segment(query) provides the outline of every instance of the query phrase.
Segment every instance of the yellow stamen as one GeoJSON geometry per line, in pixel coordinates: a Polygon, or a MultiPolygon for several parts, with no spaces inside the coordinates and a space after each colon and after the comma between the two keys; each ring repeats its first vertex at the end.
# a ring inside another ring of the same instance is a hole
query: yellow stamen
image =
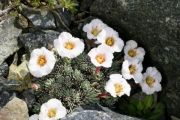
{"type": "Polygon", "coordinates": [[[114,44],[114,38],[112,37],[108,37],[105,42],[108,46],[113,46],[114,44]]]}
{"type": "Polygon", "coordinates": [[[121,84],[115,83],[117,84],[114,84],[116,94],[118,95],[119,94],[122,92],[123,92],[123,86],[121,84]]]}
{"type": "Polygon", "coordinates": [[[45,55],[40,55],[38,58],[38,62],[37,60],[38,64],[38,65],[42,66],[41,67],[45,65],[47,62],[45,55]]]}
{"type": "Polygon", "coordinates": [[[129,67],[130,74],[134,74],[136,71],[136,65],[132,65],[132,63],[129,67]]]}
{"type": "Polygon", "coordinates": [[[75,47],[74,43],[70,42],[66,42],[65,44],[65,48],[69,50],[71,50],[75,47]]]}
{"type": "Polygon", "coordinates": [[[95,58],[99,64],[103,64],[101,63],[105,62],[105,55],[101,54],[95,56],[97,57],[95,58]]]}
{"type": "Polygon", "coordinates": [[[131,57],[135,57],[137,54],[137,53],[136,49],[131,49],[128,51],[128,55],[131,57]]]}
{"type": "Polygon", "coordinates": [[[48,117],[51,118],[55,117],[57,112],[57,109],[56,108],[52,108],[48,110],[48,117]]]}
{"type": "Polygon", "coordinates": [[[146,80],[146,84],[147,83],[149,87],[153,87],[153,85],[155,81],[153,77],[149,76],[147,76],[146,80]]]}
{"type": "Polygon", "coordinates": [[[103,30],[101,30],[96,27],[92,29],[91,33],[95,36],[96,36],[103,30]]]}

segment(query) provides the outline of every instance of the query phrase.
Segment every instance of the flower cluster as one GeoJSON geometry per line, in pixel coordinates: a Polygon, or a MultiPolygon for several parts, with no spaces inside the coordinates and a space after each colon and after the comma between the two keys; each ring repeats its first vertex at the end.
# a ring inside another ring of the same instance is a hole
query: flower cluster
{"type": "Polygon", "coordinates": [[[83,27],[83,31],[87,33],[87,38],[90,39],[95,39],[97,44],[101,44],[98,47],[91,49],[89,53],[88,52],[89,57],[90,55],[91,61],[96,67],[103,67],[107,68],[111,67],[114,56],[113,55],[114,52],[121,52],[123,48],[124,44],[124,42],[119,36],[118,32],[117,32],[111,28],[107,25],[102,22],[102,21],[98,19],[94,19],[88,24],[87,24],[83,27]]]}
{"type": "MultiPolygon", "coordinates": [[[[49,74],[53,69],[56,61],[54,54],[52,51],[50,51],[44,47],[43,47],[39,49],[34,49],[31,54],[28,66],[30,73],[35,77],[42,77],[49,74]]],[[[65,57],[70,58],[74,58],[81,54],[84,50],[84,43],[78,38],[73,37],[70,33],[66,32],[62,32],[59,36],[59,38],[54,40],[54,46],[58,53],[62,58],[65,57]]]]}
{"type": "Polygon", "coordinates": [[[149,94],[153,94],[155,92],[161,91],[161,85],[160,83],[162,78],[160,72],[154,67],[148,67],[145,73],[142,73],[143,69],[142,63],[144,59],[145,51],[142,47],[138,47],[137,43],[133,40],[128,40],[130,41],[127,41],[125,46],[124,49],[124,59],[125,59],[122,65],[122,71],[121,71],[124,78],[128,80],[130,79],[134,79],[135,83],[139,83],[141,87],[143,92],[149,95],[149,94]]]}
{"type": "MultiPolygon", "coordinates": [[[[161,90],[161,84],[160,84],[162,77],[159,71],[154,67],[148,67],[145,73],[142,73],[143,69],[142,63],[144,59],[145,51],[142,47],[138,47],[138,44],[133,40],[127,41],[124,47],[124,42],[119,36],[118,32],[108,26],[98,19],[94,19],[83,27],[83,31],[87,33],[87,38],[91,40],[96,40],[97,47],[92,48],[88,53],[88,59],[90,59],[91,63],[98,68],[103,67],[106,69],[112,67],[114,56],[114,52],[120,52],[124,49],[124,60],[122,64],[121,73],[112,74],[109,76],[109,80],[105,83],[104,89],[114,97],[120,97],[124,95],[130,96],[131,87],[127,81],[134,78],[135,83],[140,84],[142,91],[148,94],[152,94],[161,90]]],[[[39,78],[47,75],[51,73],[54,67],[56,62],[56,58],[53,52],[49,50],[44,47],[37,49],[33,50],[31,54],[28,66],[30,72],[34,77],[39,78]]],[[[54,51],[58,53],[61,58],[65,58],[72,59],[78,56],[84,52],[85,46],[84,42],[80,39],[72,36],[69,32],[62,32],[57,39],[54,40],[54,51]]],[[[67,113],[66,109],[58,99],[51,99],[46,103],[42,104],[40,114],[31,116],[30,120],[36,118],[40,120],[56,120],[65,116],[67,113]]]]}
{"type": "MultiPolygon", "coordinates": [[[[119,36],[118,32],[111,28],[107,25],[102,22],[102,21],[98,19],[94,19],[88,24],[87,24],[83,27],[83,31],[87,33],[87,38],[90,39],[95,39],[97,40],[96,43],[101,44],[98,47],[94,48],[92,48],[88,54],[88,55],[90,58],[92,63],[97,67],[103,67],[108,68],[112,66],[113,59],[114,57],[113,53],[116,52],[121,52],[124,46],[124,42],[119,36]]],[[[118,96],[120,97],[125,94],[129,96],[130,94],[131,87],[130,86],[127,82],[122,76],[121,74],[111,74],[110,76],[110,80],[106,83],[105,90],[110,93],[113,97],[117,97],[118,96]]]]}
{"type": "Polygon", "coordinates": [[[119,74],[114,74],[110,75],[110,79],[107,83],[105,89],[108,92],[114,97],[119,96],[125,94],[129,95],[130,91],[130,86],[125,82],[124,81],[132,79],[141,86],[143,92],[147,94],[151,94],[155,92],[157,92],[161,90],[161,85],[160,83],[162,78],[160,73],[155,67],[151,67],[147,68],[146,73],[142,74],[143,68],[143,67],[142,63],[144,59],[145,51],[142,47],[138,47],[138,44],[133,40],[131,40],[127,41],[125,47],[124,46],[124,43],[122,39],[120,38],[118,33],[100,20],[98,19],[94,19],[88,24],[87,24],[83,27],[83,31],[87,33],[87,38],[91,40],[92,39],[98,40],[95,42],[99,44],[101,44],[96,48],[92,48],[88,54],[91,58],[91,62],[97,67],[103,67],[107,68],[111,67],[114,56],[113,55],[114,52],[121,52],[124,47],[124,59],[121,70],[122,76],[119,74]],[[117,94],[117,91],[121,93],[117,94]],[[123,87],[126,86],[127,88],[123,87]]]}

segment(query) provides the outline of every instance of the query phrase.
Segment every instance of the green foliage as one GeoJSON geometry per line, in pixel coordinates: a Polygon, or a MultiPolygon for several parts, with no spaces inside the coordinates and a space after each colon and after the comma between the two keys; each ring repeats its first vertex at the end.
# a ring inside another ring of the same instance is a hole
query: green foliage
{"type": "Polygon", "coordinates": [[[47,0],[48,7],[49,6],[55,6],[57,2],[55,1],[57,0],[47,0]]]}
{"type": "Polygon", "coordinates": [[[78,4],[77,0],[60,0],[60,2],[63,8],[67,8],[66,9],[71,11],[72,12],[77,12],[77,8],[75,8],[79,5],[78,4]]]}
{"type": "Polygon", "coordinates": [[[144,95],[142,99],[137,99],[133,97],[131,97],[127,99],[121,99],[119,102],[119,109],[125,114],[138,117],[144,118],[150,120],[156,120],[160,119],[164,116],[164,112],[165,108],[164,104],[163,104],[159,102],[157,102],[156,98],[155,100],[155,96],[151,95],[144,95]]]}
{"type": "Polygon", "coordinates": [[[31,0],[31,5],[35,7],[39,7],[41,4],[40,0],[31,0]]]}
{"type": "Polygon", "coordinates": [[[12,4],[15,6],[16,6],[20,5],[21,1],[22,0],[11,0],[12,4]]]}
{"type": "Polygon", "coordinates": [[[77,8],[78,4],[77,0],[11,0],[12,5],[17,6],[22,6],[20,5],[24,4],[30,7],[37,8],[45,7],[46,8],[58,8],[60,7],[64,9],[64,8],[72,12],[73,13],[77,12],[77,8]]]}
{"type": "MultiPolygon", "coordinates": [[[[51,98],[55,98],[60,99],[68,110],[71,111],[76,107],[80,105],[92,103],[99,103],[100,101],[99,97],[98,96],[103,90],[104,92],[104,86],[106,82],[106,78],[103,72],[103,70],[98,74],[96,74],[96,67],[90,62],[90,58],[85,54],[83,54],[74,59],[62,58],[57,58],[57,61],[55,66],[54,69],[51,74],[42,78],[36,79],[37,84],[39,84],[40,88],[35,92],[37,103],[42,104],[46,102],[51,98]]],[[[36,104],[34,106],[35,109],[34,112],[38,110],[39,109],[36,108],[41,107],[36,104]]]]}

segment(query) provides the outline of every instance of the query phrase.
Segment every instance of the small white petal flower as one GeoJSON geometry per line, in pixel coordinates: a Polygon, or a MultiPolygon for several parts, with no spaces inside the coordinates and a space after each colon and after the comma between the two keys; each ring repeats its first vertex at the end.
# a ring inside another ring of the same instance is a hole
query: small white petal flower
{"type": "Polygon", "coordinates": [[[37,114],[33,114],[35,115],[30,116],[29,119],[30,120],[39,120],[39,115],[37,114]]]}
{"type": "Polygon", "coordinates": [[[62,32],[59,37],[59,38],[54,40],[54,46],[57,50],[58,53],[61,57],[74,58],[81,54],[84,50],[84,46],[85,46],[83,42],[78,38],[73,37],[70,33],[66,32],[62,32]]]}
{"type": "Polygon", "coordinates": [[[39,49],[34,49],[31,54],[30,59],[28,66],[30,72],[33,76],[37,77],[41,77],[47,75],[51,72],[54,67],[56,60],[54,56],[53,52],[52,52],[48,50],[44,47],[43,47],[39,49]]]}
{"type": "Polygon", "coordinates": [[[103,23],[100,19],[94,19],[88,24],[87,24],[83,27],[83,31],[87,33],[87,38],[90,39],[97,39],[97,37],[106,26],[107,28],[107,25],[103,23]]]}
{"type": "Polygon", "coordinates": [[[146,71],[147,72],[143,74],[143,80],[140,84],[141,87],[143,92],[149,95],[155,93],[153,92],[158,92],[162,90],[161,84],[160,84],[162,77],[159,71],[154,67],[148,67],[146,71]]]}
{"type": "Polygon", "coordinates": [[[120,38],[118,33],[116,31],[109,27],[105,27],[107,28],[104,28],[100,34],[99,34],[97,38],[98,42],[103,43],[101,44],[106,46],[111,50],[113,51],[111,52],[121,52],[124,46],[124,41],[120,38]]]}
{"type": "Polygon", "coordinates": [[[130,40],[128,41],[127,41],[125,46],[124,49],[125,57],[124,58],[128,60],[131,60],[138,59],[139,61],[143,61],[145,53],[145,51],[142,47],[138,47],[136,42],[134,40],[130,40]]]}
{"type": "Polygon", "coordinates": [[[140,62],[136,59],[132,61],[125,60],[122,65],[122,71],[121,69],[122,74],[125,79],[129,79],[133,78],[135,82],[136,83],[137,83],[141,82],[143,78],[142,74],[143,66],[142,68],[142,63],[140,62]]]}
{"type": "Polygon", "coordinates": [[[39,120],[57,120],[66,116],[67,112],[66,108],[62,105],[61,101],[57,99],[50,99],[48,102],[44,103],[41,107],[39,116],[39,120]]]}
{"type": "Polygon", "coordinates": [[[112,59],[114,58],[113,53],[105,46],[101,45],[96,48],[91,49],[89,53],[88,54],[89,58],[90,57],[92,63],[97,67],[98,67],[102,66],[107,68],[111,67],[112,63],[112,59]]]}
{"type": "Polygon", "coordinates": [[[106,83],[105,90],[111,94],[111,96],[115,97],[119,96],[120,97],[125,94],[129,96],[130,94],[131,88],[130,86],[124,78],[122,78],[122,75],[118,74],[111,74],[110,76],[110,80],[106,83]]]}

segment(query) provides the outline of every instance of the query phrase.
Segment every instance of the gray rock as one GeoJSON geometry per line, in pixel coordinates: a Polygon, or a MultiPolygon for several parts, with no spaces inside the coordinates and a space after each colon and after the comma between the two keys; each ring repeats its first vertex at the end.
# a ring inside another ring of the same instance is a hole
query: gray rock
{"type": "Polygon", "coordinates": [[[58,37],[60,33],[55,31],[49,30],[43,31],[37,30],[29,33],[25,33],[19,36],[19,41],[22,45],[23,46],[30,52],[34,49],[37,48],[44,47],[48,47],[49,44],[53,45],[53,43],[54,39],[58,38],[58,37]]]}
{"type": "Polygon", "coordinates": [[[91,1],[87,0],[82,0],[82,2],[80,4],[80,10],[84,11],[88,10],[94,1],[95,0],[89,0],[91,1]]]}
{"type": "Polygon", "coordinates": [[[16,96],[16,93],[11,91],[4,91],[0,92],[0,109],[2,107],[14,97],[16,96]]]}
{"type": "Polygon", "coordinates": [[[27,18],[22,15],[19,15],[16,20],[16,23],[18,27],[24,29],[29,27],[29,23],[27,18]]]}
{"type": "Polygon", "coordinates": [[[56,28],[55,20],[53,15],[49,12],[46,10],[38,10],[34,9],[24,6],[22,11],[24,12],[22,14],[28,18],[32,23],[34,26],[42,28],[56,28]]]}
{"type": "Polygon", "coordinates": [[[0,76],[7,77],[8,76],[9,68],[7,63],[5,62],[1,64],[0,67],[0,76]]]}
{"type": "Polygon", "coordinates": [[[97,111],[93,110],[95,111],[91,110],[84,110],[86,111],[79,112],[75,112],[71,114],[71,115],[64,119],[62,120],[112,120],[110,116],[107,114],[103,112],[97,111]]]}
{"type": "Polygon", "coordinates": [[[4,60],[18,50],[19,48],[17,40],[17,38],[21,32],[22,30],[15,27],[14,24],[14,19],[16,18],[9,18],[5,20],[0,23],[0,50],[1,48],[0,53],[0,64],[2,64],[4,60]]]}
{"type": "Polygon", "coordinates": [[[36,100],[35,99],[34,91],[31,89],[27,89],[29,90],[26,90],[22,93],[23,97],[25,100],[29,109],[32,109],[33,105],[34,104],[36,100]]]}
{"type": "Polygon", "coordinates": [[[60,9],[56,9],[50,12],[54,13],[53,14],[56,21],[56,25],[59,29],[60,26],[62,30],[63,29],[70,31],[69,28],[69,27],[71,23],[74,19],[74,18],[73,14],[69,11],[68,11],[65,9],[63,10],[59,8],[60,9]]]}
{"type": "Polygon", "coordinates": [[[28,113],[28,109],[26,103],[22,100],[18,98],[15,97],[5,105],[0,111],[0,119],[3,120],[28,120],[29,116],[28,113]]]}
{"type": "Polygon", "coordinates": [[[20,87],[20,85],[21,85],[19,81],[13,80],[9,80],[1,76],[0,77],[0,92],[4,91],[5,90],[14,90],[20,87]]]}
{"type": "Polygon", "coordinates": [[[31,23],[32,23],[34,27],[38,27],[44,29],[55,29],[59,27],[66,29],[70,29],[68,27],[70,24],[72,20],[72,15],[71,13],[67,11],[63,11],[63,10],[59,8],[59,9],[50,10],[46,9],[36,9],[30,8],[24,5],[21,7],[23,8],[22,13],[26,18],[28,18],[31,23]]]}
{"type": "Polygon", "coordinates": [[[135,118],[124,115],[119,114],[114,112],[107,108],[97,105],[96,107],[90,106],[86,108],[80,107],[75,110],[76,111],[72,113],[65,118],[61,119],[64,120],[141,120],[136,118],[135,118]],[[88,109],[90,110],[87,110],[88,109]]]}
{"type": "Polygon", "coordinates": [[[1,0],[0,3],[0,10],[2,10],[8,5],[8,1],[6,0],[1,0]]]}
{"type": "MultiPolygon", "coordinates": [[[[163,85],[163,91],[162,98],[166,103],[169,115],[174,115],[180,117],[180,78],[179,74],[180,70],[180,57],[179,53],[180,49],[180,35],[179,37],[180,31],[180,4],[179,0],[174,0],[173,2],[170,0],[127,0],[95,0],[91,7],[91,14],[100,18],[105,22],[115,29],[119,31],[120,36],[126,39],[133,39],[139,42],[146,50],[148,57],[152,59],[153,65],[158,67],[163,75],[162,83],[166,83],[165,88],[163,85]]],[[[150,59],[144,59],[150,62],[150,59]]]]}

